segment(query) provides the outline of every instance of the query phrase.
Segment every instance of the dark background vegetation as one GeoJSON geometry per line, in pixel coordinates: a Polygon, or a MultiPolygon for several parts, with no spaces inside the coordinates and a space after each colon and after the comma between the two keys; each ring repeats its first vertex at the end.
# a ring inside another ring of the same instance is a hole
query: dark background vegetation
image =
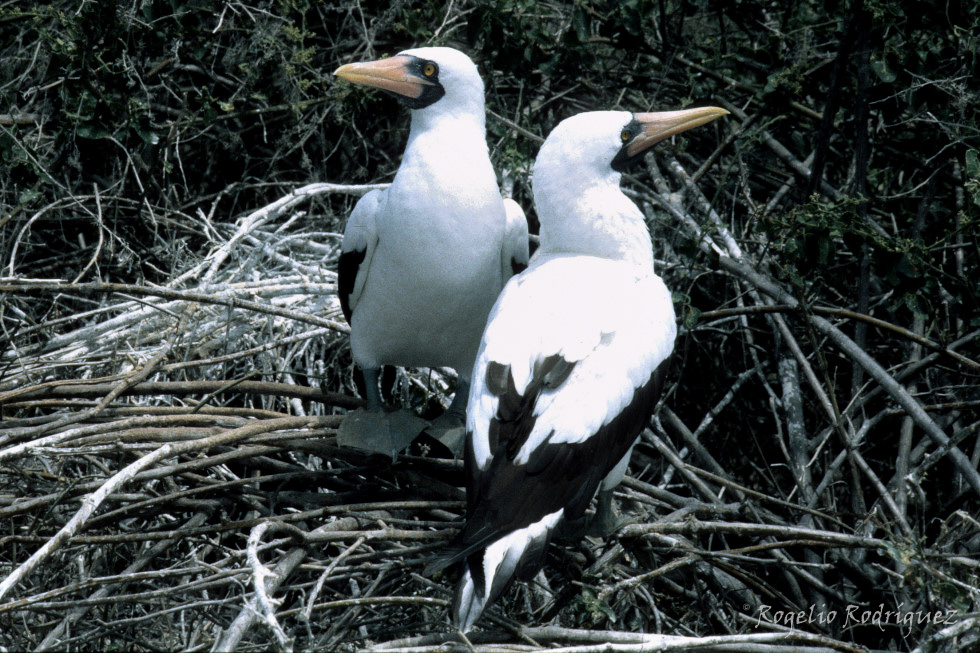
{"type": "MultiPolygon", "coordinates": [[[[486,79],[490,155],[535,227],[529,171],[541,139],[560,120],[579,111],[611,108],[641,111],[720,103],[733,114],[666,145],[624,184],[651,217],[656,253],[683,322],[667,403],[678,421],[661,419],[638,449],[630,476],[646,487],[663,484],[676,498],[714,505],[707,520],[811,526],[886,543],[880,546],[790,547],[782,554],[752,558],[762,535],[691,534],[700,561],[715,547],[747,551],[706,571],[692,563],[683,575],[647,584],[660,601],[602,595],[602,587],[675,560],[665,541],[626,537],[611,577],[554,571],[590,561],[597,544],[554,554],[548,574],[564,601],[544,616],[564,626],[700,636],[758,632],[758,604],[715,582],[718,567],[777,609],[856,605],[920,611],[953,610],[976,633],[979,540],[977,488],[877,382],[810,320],[822,314],[903,385],[976,470],[980,456],[978,376],[980,163],[980,7],[974,2],[798,2],[690,0],[423,2],[67,0],[44,3],[0,2],[0,274],[6,282],[35,279],[162,286],[201,260],[244,216],[307,183],[364,184],[391,181],[407,134],[408,113],[390,97],[336,81],[330,73],[343,62],[379,58],[419,44],[453,45],[471,54],[486,79]],[[683,189],[670,161],[693,173],[710,160],[696,182],[721,221],[713,224],[703,209],[689,209],[709,236],[727,227],[753,270],[781,286],[786,296],[763,314],[752,283],[718,263],[655,199],[653,188],[683,189]],[[698,493],[689,469],[671,469],[657,443],[728,480],[701,480],[716,491],[715,502],[698,493]],[[798,565],[817,579],[810,585],[779,567],[798,565]],[[779,500],[796,508],[757,507],[758,496],[779,500]],[[804,466],[811,466],[815,489],[798,480],[804,466]],[[800,356],[811,365],[811,379],[794,367],[800,356]],[[793,387],[802,395],[796,413],[789,408],[793,387]],[[694,431],[698,446],[683,438],[681,424],[694,431]]],[[[16,353],[103,318],[73,316],[112,305],[108,294],[8,286],[0,294],[0,381],[15,368],[16,353]]],[[[800,626],[840,645],[889,650],[959,646],[937,626],[841,629],[839,622],[800,626]]],[[[0,575],[5,575],[62,526],[57,517],[13,511],[0,537],[31,534],[33,543],[0,545],[0,575]]],[[[293,370],[299,383],[353,395],[345,340],[336,337],[317,351],[320,373],[293,370]]],[[[324,193],[294,222],[335,248],[353,197],[324,193]]],[[[9,606],[0,613],[0,646],[33,647],[47,634],[41,613],[9,606]]],[[[135,627],[116,640],[91,622],[78,647],[194,648],[178,634],[148,638],[135,627]]],[[[329,631],[295,625],[296,646],[365,646],[384,637],[370,625],[329,631]]],[[[399,637],[445,631],[440,612],[392,611],[378,621],[398,625],[399,637]]],[[[3,468],[5,507],[25,497],[28,462],[3,468]]],[[[113,362],[103,360],[95,373],[67,366],[38,376],[36,381],[104,375],[113,362]]],[[[515,623],[542,623],[542,616],[516,598],[503,604],[515,623]]],[[[26,420],[59,414],[56,407],[7,406],[4,417],[26,420]]],[[[445,576],[429,586],[417,578],[411,591],[447,599],[453,581],[445,576]]],[[[288,401],[269,397],[263,407],[289,414],[288,401]]],[[[649,519],[684,507],[665,500],[649,519]]],[[[252,646],[269,645],[272,636],[258,628],[252,646]]],[[[399,488],[398,471],[387,470],[384,482],[399,488]]],[[[15,599],[44,592],[40,582],[15,599]]],[[[103,623],[123,617],[106,609],[103,623]]],[[[201,608],[220,627],[227,622],[201,608]]]]}

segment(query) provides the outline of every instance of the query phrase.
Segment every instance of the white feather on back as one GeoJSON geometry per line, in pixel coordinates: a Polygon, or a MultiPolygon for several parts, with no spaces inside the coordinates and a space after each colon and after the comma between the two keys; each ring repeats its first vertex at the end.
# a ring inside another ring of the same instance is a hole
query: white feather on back
{"type": "Polygon", "coordinates": [[[676,331],[670,294],[660,279],[651,273],[639,276],[637,265],[579,254],[536,257],[529,269],[509,282],[492,311],[478,356],[468,416],[468,427],[473,433],[475,458],[482,468],[490,456],[487,427],[497,411],[497,398],[486,390],[485,370],[490,360],[510,366],[518,393],[523,393],[531,379],[535,362],[555,353],[576,364],[567,380],[556,390],[544,390],[539,396],[533,413],[538,417],[529,439],[517,456],[518,464],[526,461],[529,450],[546,442],[582,442],[623,410],[633,398],[633,394],[671,352],[676,331]]]}

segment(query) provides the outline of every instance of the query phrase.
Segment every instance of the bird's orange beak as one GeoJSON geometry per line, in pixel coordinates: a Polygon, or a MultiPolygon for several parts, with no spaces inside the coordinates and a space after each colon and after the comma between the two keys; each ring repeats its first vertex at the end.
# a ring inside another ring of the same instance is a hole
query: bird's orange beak
{"type": "Polygon", "coordinates": [[[632,117],[641,125],[641,131],[626,147],[627,154],[631,157],[639,155],[660,141],[687,130],[707,123],[729,113],[726,109],[715,107],[703,107],[691,109],[665,112],[637,113],[632,117]]]}
{"type": "Polygon", "coordinates": [[[412,59],[402,54],[375,61],[346,64],[338,68],[333,74],[353,83],[378,88],[413,99],[420,97],[425,86],[434,85],[430,81],[413,73],[410,67],[412,59]]]}

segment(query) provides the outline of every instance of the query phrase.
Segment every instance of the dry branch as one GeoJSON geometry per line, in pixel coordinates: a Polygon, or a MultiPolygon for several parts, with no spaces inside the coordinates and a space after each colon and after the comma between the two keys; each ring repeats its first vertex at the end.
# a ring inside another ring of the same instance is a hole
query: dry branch
{"type": "MultiPolygon", "coordinates": [[[[320,391],[313,388],[283,383],[248,381],[235,381],[231,382],[200,380],[196,381],[165,381],[128,383],[125,387],[113,394],[113,398],[120,396],[133,396],[170,395],[174,396],[213,395],[225,392],[236,392],[255,395],[273,395],[294,397],[314,401],[341,408],[352,409],[363,405],[363,401],[350,395],[320,391]]],[[[16,401],[46,398],[72,399],[79,398],[91,399],[104,397],[112,390],[112,386],[94,381],[83,385],[63,383],[51,384],[46,387],[29,387],[0,394],[0,404],[16,401]]]]}
{"type": "MultiPolygon", "coordinates": [[[[334,310],[335,281],[303,278],[319,268],[319,251],[304,259],[276,256],[279,241],[294,240],[287,229],[266,236],[241,224],[195,274],[211,274],[211,285],[185,290],[99,283],[5,280],[1,289],[117,300],[86,315],[83,323],[51,322],[70,329],[44,343],[29,342],[34,329],[4,358],[18,381],[4,384],[0,401],[8,412],[39,411],[0,435],[0,464],[25,468],[19,484],[39,489],[0,504],[0,515],[23,525],[0,540],[2,547],[29,547],[34,553],[6,571],[0,615],[64,611],[64,616],[37,639],[42,651],[72,643],[95,606],[149,605],[164,598],[166,606],[105,622],[126,628],[165,622],[173,616],[216,615],[194,630],[198,648],[234,651],[256,640],[288,650],[316,641],[328,648],[354,640],[367,650],[467,650],[443,621],[452,579],[425,579],[408,571],[422,568],[458,526],[461,492],[444,478],[460,479],[459,465],[408,456],[381,466],[369,456],[336,447],[332,434],[340,416],[289,416],[291,397],[318,411],[361,405],[352,395],[254,377],[246,368],[227,381],[226,366],[267,357],[272,371],[304,358],[317,339],[344,341],[333,320],[315,316],[334,310]],[[98,547],[147,547],[120,574],[93,587],[77,581],[39,592],[59,561],[98,547]],[[96,478],[70,482],[64,475],[28,475],[38,458],[69,462],[81,456],[100,461],[96,478]],[[245,259],[288,267],[290,276],[274,283],[244,279],[245,259]],[[185,548],[195,552],[172,570],[184,582],[174,587],[163,570],[134,573],[185,548]],[[278,333],[272,343],[246,337],[221,350],[221,334],[278,333]],[[371,645],[394,622],[416,637],[371,645]],[[35,533],[29,524],[66,511],[59,528],[35,533]],[[205,405],[230,399],[246,406],[205,405]],[[239,478],[239,465],[258,473],[239,478]],[[267,409],[249,404],[274,398],[267,409]],[[303,488],[277,491],[296,481],[303,488]],[[366,491],[380,500],[363,501],[366,491]]],[[[567,556],[575,581],[549,571],[558,590],[543,591],[550,620],[566,624],[596,599],[620,618],[663,602],[665,593],[685,600],[684,576],[743,598],[736,615],[720,617],[739,633],[715,636],[634,636],[606,629],[524,628],[508,620],[511,613],[531,624],[539,620],[543,608],[510,600],[491,610],[490,623],[504,624],[510,634],[476,633],[474,650],[747,650],[862,651],[830,630],[784,632],[759,616],[765,605],[804,609],[807,600],[853,601],[852,590],[829,579],[830,570],[863,555],[896,563],[911,534],[881,473],[861,450],[876,420],[847,433],[853,459],[899,527],[894,534],[850,528],[826,500],[845,450],[822,468],[798,452],[802,440],[828,447],[826,433],[795,433],[789,442],[795,473],[780,498],[737,482],[709,441],[749,386],[766,373],[767,359],[757,355],[708,403],[691,429],[669,408],[660,417],[687,447],[677,451],[662,431],[647,432],[635,455],[641,475],[654,459],[665,465],[659,486],[635,477],[627,480],[620,499],[637,510],[611,542],[561,543],[552,556],[567,556]],[[784,582],[752,580],[757,571],[777,564],[784,582]],[[580,588],[601,583],[592,600],[580,588]]],[[[722,257],[717,266],[761,291],[740,307],[703,313],[698,328],[728,328],[732,320],[756,314],[775,321],[802,372],[781,397],[785,409],[812,396],[831,407],[830,395],[793,323],[806,322],[829,336],[838,328],[826,319],[867,320],[892,337],[909,339],[933,350],[925,359],[975,369],[974,356],[960,352],[969,341],[946,344],[835,306],[806,310],[776,282],[745,262],[722,257]]],[[[918,547],[917,564],[969,593],[967,578],[980,573],[969,556],[949,556],[948,542],[918,547]]],[[[747,253],[719,224],[713,233],[696,231],[705,251],[747,253]]],[[[675,202],[670,210],[692,229],[703,216],[675,202]]],[[[948,526],[965,538],[967,521],[948,526]]],[[[419,376],[411,376],[411,387],[426,388],[419,376]]],[[[796,416],[785,428],[807,427],[796,416]]]]}

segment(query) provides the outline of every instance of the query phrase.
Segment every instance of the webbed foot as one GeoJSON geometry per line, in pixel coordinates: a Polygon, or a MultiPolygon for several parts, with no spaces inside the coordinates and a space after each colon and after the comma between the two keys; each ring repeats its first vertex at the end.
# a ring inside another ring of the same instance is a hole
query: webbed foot
{"type": "Polygon", "coordinates": [[[429,423],[404,409],[387,412],[377,410],[357,409],[347,414],[339,429],[337,444],[390,456],[393,460],[423,431],[428,427],[429,423]]]}

